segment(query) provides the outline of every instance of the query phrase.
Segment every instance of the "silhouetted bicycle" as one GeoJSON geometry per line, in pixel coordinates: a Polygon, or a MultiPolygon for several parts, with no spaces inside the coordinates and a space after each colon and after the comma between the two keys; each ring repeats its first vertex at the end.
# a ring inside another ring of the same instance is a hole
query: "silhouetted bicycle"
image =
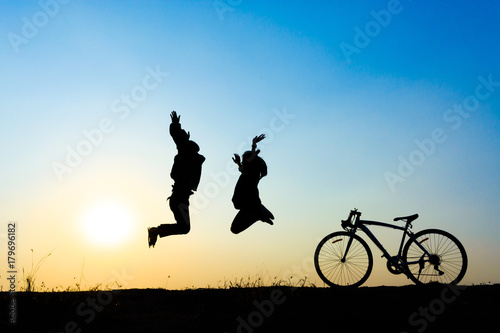
{"type": "Polygon", "coordinates": [[[466,272],[468,263],[466,252],[462,244],[452,235],[448,232],[436,229],[427,229],[414,233],[410,230],[412,226],[411,222],[418,218],[418,214],[394,218],[394,221],[405,221],[404,227],[383,222],[360,220],[361,213],[355,209],[350,211],[349,217],[341,222],[342,227],[345,231],[334,232],[321,240],[316,249],[314,257],[315,268],[319,276],[327,285],[332,286],[358,287],[366,281],[370,275],[373,267],[373,258],[372,253],[366,242],[355,233],[360,228],[375,244],[382,252],[387,261],[387,269],[394,274],[404,274],[416,284],[425,284],[434,282],[446,284],[456,284],[461,281],[466,272]],[[386,227],[404,231],[397,256],[391,256],[368,228],[367,225],[386,227]],[[406,235],[408,239],[404,245],[406,235]]]}

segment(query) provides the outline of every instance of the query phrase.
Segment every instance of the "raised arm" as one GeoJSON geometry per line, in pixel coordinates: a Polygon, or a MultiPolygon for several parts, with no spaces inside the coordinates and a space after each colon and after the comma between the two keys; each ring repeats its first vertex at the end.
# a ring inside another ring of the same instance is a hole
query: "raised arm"
{"type": "Polygon", "coordinates": [[[254,137],[252,141],[252,152],[256,152],[257,143],[261,141],[265,138],[265,134],[261,134],[261,135],[254,137]]]}
{"type": "Polygon", "coordinates": [[[171,115],[170,113],[172,123],[174,123],[179,124],[180,122],[180,115],[177,115],[176,111],[175,110],[171,112],[171,115]]]}
{"type": "Polygon", "coordinates": [[[182,129],[180,123],[180,115],[177,115],[176,111],[172,111],[170,115],[171,117],[171,122],[169,130],[170,130],[170,134],[172,137],[178,148],[184,146],[188,142],[190,137],[190,133],[182,129]]]}
{"type": "Polygon", "coordinates": [[[234,157],[232,158],[233,162],[237,164],[238,166],[238,168],[241,172],[241,168],[242,166],[240,156],[238,154],[234,154],[234,157]]]}

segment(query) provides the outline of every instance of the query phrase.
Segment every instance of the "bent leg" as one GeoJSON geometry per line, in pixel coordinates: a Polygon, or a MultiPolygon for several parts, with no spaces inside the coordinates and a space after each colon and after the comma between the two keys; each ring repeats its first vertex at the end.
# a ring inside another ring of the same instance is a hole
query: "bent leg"
{"type": "Polygon", "coordinates": [[[242,209],[244,210],[240,210],[234,219],[231,226],[231,232],[235,234],[238,234],[245,230],[257,221],[258,219],[252,211],[250,210],[242,209]]]}
{"type": "Polygon", "coordinates": [[[274,215],[264,206],[261,203],[260,208],[260,218],[258,218],[262,221],[270,224],[273,225],[273,223],[272,219],[274,219],[274,215]]]}
{"type": "Polygon", "coordinates": [[[173,193],[169,200],[169,204],[172,212],[177,223],[173,224],[163,224],[158,227],[158,233],[160,237],[165,237],[170,235],[174,235],[187,234],[190,230],[189,202],[189,194],[185,195],[173,193]]]}

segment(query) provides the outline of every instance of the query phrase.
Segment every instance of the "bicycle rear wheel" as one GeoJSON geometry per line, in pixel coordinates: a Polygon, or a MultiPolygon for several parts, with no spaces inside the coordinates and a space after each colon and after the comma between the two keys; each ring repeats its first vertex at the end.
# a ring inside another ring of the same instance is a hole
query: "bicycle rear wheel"
{"type": "Polygon", "coordinates": [[[466,251],[457,238],[445,231],[434,229],[426,229],[415,234],[416,241],[410,239],[405,245],[402,256],[402,261],[409,264],[406,267],[407,276],[416,284],[425,284],[434,282],[446,284],[456,284],[460,282],[466,273],[468,262],[466,251]],[[420,245],[425,248],[429,255],[423,251],[420,245]]]}
{"type": "Polygon", "coordinates": [[[332,287],[336,286],[355,287],[359,286],[367,280],[372,270],[373,264],[373,257],[370,249],[364,240],[357,235],[353,235],[351,246],[344,262],[341,260],[345,254],[345,250],[352,234],[340,231],[332,233],[321,240],[316,249],[314,258],[314,262],[316,270],[321,279],[328,285],[332,287]]]}

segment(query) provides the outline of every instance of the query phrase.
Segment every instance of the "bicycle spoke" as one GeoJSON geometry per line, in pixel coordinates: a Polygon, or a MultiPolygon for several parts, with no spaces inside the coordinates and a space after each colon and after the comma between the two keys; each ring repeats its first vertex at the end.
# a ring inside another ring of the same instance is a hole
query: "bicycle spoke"
{"type": "Polygon", "coordinates": [[[456,283],[463,278],[467,265],[467,258],[462,245],[450,234],[440,230],[432,229],[416,233],[416,242],[410,241],[407,243],[403,252],[404,261],[408,263],[407,268],[410,277],[414,282],[423,283],[437,282],[442,283],[456,283]],[[421,272],[419,261],[423,255],[424,266],[421,272]],[[419,244],[424,247],[430,255],[424,255],[424,251],[420,248],[419,244]]]}
{"type": "Polygon", "coordinates": [[[342,260],[345,254],[346,248],[350,238],[350,234],[343,232],[338,232],[326,237],[318,246],[315,255],[315,265],[318,273],[324,282],[330,285],[349,286],[359,285],[365,281],[371,272],[373,261],[367,245],[361,240],[357,236],[353,238],[348,252],[343,262],[342,260]]]}
{"type": "MultiPolygon", "coordinates": [[[[434,229],[423,230],[414,234],[407,232],[407,228],[397,228],[406,231],[409,237],[399,256],[397,265],[391,259],[387,264],[388,270],[395,274],[404,273],[414,282],[418,284],[437,282],[442,283],[459,283],[466,273],[468,262],[466,251],[460,242],[452,235],[445,231],[434,229]]],[[[348,286],[357,287],[364,283],[371,273],[373,266],[373,257],[370,249],[364,240],[355,233],[358,227],[367,233],[373,241],[372,235],[362,224],[388,227],[395,227],[394,225],[373,221],[364,221],[359,219],[361,213],[355,209],[350,212],[348,219],[342,221],[342,226],[346,231],[335,232],[322,239],[316,248],[314,259],[315,268],[320,278],[329,286],[348,286]]],[[[398,218],[394,220],[404,220],[409,223],[419,216],[415,214],[410,216],[398,218]]]]}

